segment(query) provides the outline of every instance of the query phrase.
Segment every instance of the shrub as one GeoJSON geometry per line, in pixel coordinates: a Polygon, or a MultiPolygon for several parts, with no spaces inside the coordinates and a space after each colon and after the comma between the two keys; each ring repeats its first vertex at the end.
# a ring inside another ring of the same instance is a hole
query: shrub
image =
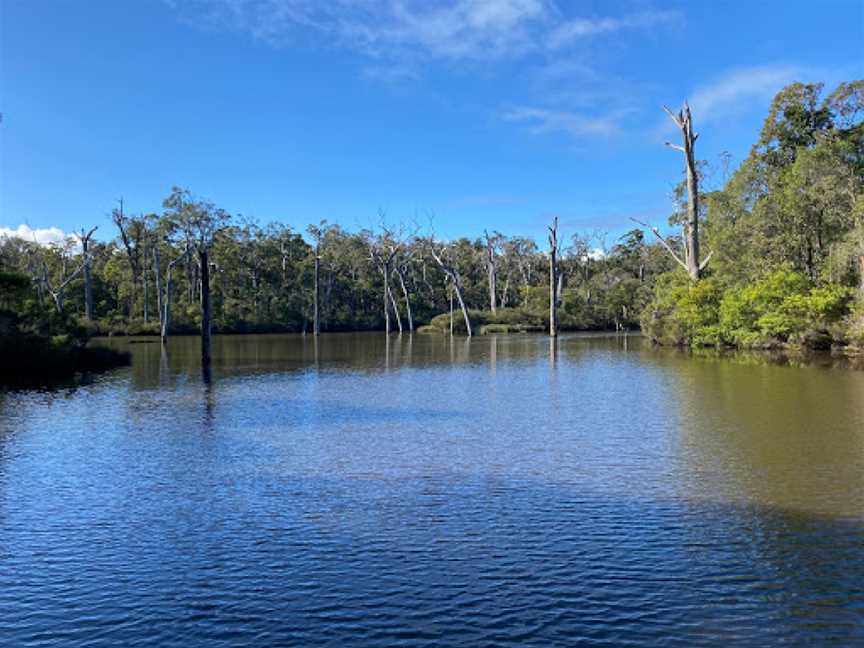
{"type": "Polygon", "coordinates": [[[720,333],[726,343],[743,347],[768,347],[791,343],[802,343],[815,332],[822,332],[830,325],[837,322],[847,314],[853,292],[848,288],[832,284],[823,287],[811,288],[809,281],[801,274],[785,268],[771,273],[752,285],[727,291],[720,306],[720,333]]]}
{"type": "Polygon", "coordinates": [[[653,340],[663,344],[678,345],[711,346],[721,343],[719,325],[719,309],[722,293],[717,285],[708,277],[694,284],[683,273],[676,271],[660,276],[655,287],[654,298],[642,313],[642,330],[653,340]]]}

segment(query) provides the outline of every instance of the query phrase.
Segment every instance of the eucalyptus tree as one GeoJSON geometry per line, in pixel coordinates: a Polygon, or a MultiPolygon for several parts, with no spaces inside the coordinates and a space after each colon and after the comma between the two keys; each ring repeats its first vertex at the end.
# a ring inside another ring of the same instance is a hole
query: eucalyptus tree
{"type": "Polygon", "coordinates": [[[210,251],[216,237],[230,222],[230,215],[224,210],[215,206],[212,202],[193,199],[189,191],[175,186],[171,193],[163,202],[163,206],[169,211],[169,215],[177,224],[180,230],[184,232],[187,243],[197,255],[200,277],[201,350],[202,366],[206,369],[211,365],[211,335],[212,319],[210,273],[211,268],[210,251]]]}

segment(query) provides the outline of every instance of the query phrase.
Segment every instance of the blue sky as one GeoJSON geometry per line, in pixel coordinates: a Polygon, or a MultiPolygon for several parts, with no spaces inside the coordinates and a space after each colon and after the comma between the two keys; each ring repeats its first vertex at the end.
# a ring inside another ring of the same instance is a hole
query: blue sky
{"type": "Polygon", "coordinates": [[[864,3],[860,0],[812,2],[579,2],[572,0],[375,0],[0,0],[0,229],[99,226],[103,238],[114,235],[107,215],[120,195],[131,212],[155,212],[172,185],[181,185],[237,214],[288,223],[298,229],[324,218],[352,229],[375,224],[379,208],[393,221],[432,214],[439,236],[478,235],[486,228],[540,237],[553,214],[571,231],[604,228],[613,237],[632,226],[629,216],[664,224],[669,211],[669,194],[681,171],[681,155],[662,146],[674,133],[660,106],[690,100],[700,137],[697,155],[716,164],[725,150],[738,162],[756,137],[773,93],[791,80],[836,82],[864,76],[864,3]]]}

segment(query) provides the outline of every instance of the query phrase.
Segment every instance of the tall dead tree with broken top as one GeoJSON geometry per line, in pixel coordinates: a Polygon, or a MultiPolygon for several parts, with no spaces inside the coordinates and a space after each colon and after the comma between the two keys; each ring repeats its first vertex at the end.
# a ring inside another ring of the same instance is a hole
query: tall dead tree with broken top
{"type": "Polygon", "coordinates": [[[90,251],[90,245],[91,239],[98,226],[95,226],[87,232],[83,227],[81,233],[75,235],[79,238],[82,250],[83,266],[85,317],[87,321],[93,321],[93,292],[91,266],[92,262],[90,251]]]}
{"type": "Polygon", "coordinates": [[[497,279],[498,259],[497,250],[500,244],[501,235],[496,232],[490,237],[489,232],[484,230],[486,252],[486,256],[485,260],[489,287],[490,303],[490,309],[492,313],[496,313],[497,299],[497,279]]]}
{"type": "Polygon", "coordinates": [[[549,291],[550,311],[549,336],[556,337],[558,333],[557,313],[558,299],[558,284],[557,280],[558,268],[557,254],[558,252],[558,218],[554,217],[552,225],[549,228],[549,291]]]}
{"type": "Polygon", "coordinates": [[[702,271],[707,265],[710,258],[710,253],[705,259],[700,261],[700,252],[698,227],[699,209],[698,178],[694,149],[695,143],[699,134],[693,131],[692,117],[689,105],[686,101],[683,107],[677,114],[672,112],[667,106],[663,108],[681,132],[682,144],[678,145],[666,142],[667,146],[681,152],[684,156],[685,162],[687,201],[687,211],[684,223],[684,260],[679,257],[654,227],[649,228],[658,237],[673,257],[687,272],[691,280],[695,282],[699,280],[702,271]]]}

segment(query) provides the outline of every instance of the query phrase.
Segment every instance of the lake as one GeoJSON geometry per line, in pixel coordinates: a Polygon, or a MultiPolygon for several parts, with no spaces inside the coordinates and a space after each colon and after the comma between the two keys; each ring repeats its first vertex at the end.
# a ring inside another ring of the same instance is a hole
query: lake
{"type": "Polygon", "coordinates": [[[765,356],[715,356],[654,349],[639,337],[592,335],[463,338],[372,334],[215,337],[212,380],[201,378],[197,338],[172,338],[166,353],[153,341],[102,341],[133,352],[133,365],[77,387],[0,393],[0,644],[7,646],[476,646],[667,646],[864,645],[864,373],[821,363],[774,362],[765,356]]]}

